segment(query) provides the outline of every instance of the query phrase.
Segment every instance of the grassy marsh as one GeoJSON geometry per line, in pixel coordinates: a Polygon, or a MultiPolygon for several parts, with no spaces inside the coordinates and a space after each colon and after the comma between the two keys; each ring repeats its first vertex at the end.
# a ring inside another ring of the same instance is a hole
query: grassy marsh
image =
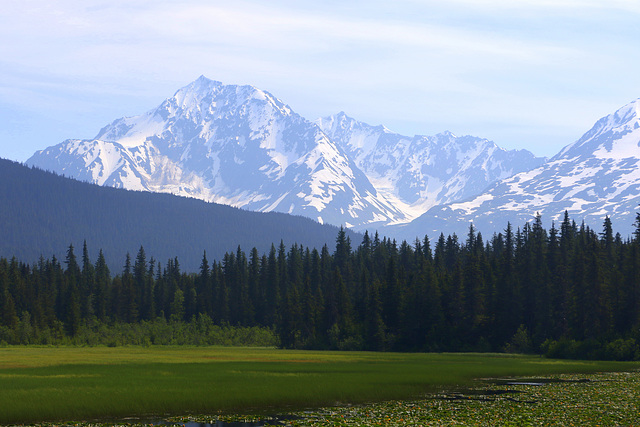
{"type": "Polygon", "coordinates": [[[252,413],[285,411],[338,404],[352,404],[399,399],[413,399],[457,386],[468,386],[476,378],[515,376],[534,376],[605,371],[626,371],[640,368],[639,363],[560,361],[543,359],[539,357],[487,354],[419,354],[291,351],[261,348],[185,347],[92,347],[88,348],[68,347],[54,348],[10,347],[0,349],[0,424],[66,420],[114,419],[129,416],[150,418],[193,413],[217,414],[235,412],[252,413]]]}

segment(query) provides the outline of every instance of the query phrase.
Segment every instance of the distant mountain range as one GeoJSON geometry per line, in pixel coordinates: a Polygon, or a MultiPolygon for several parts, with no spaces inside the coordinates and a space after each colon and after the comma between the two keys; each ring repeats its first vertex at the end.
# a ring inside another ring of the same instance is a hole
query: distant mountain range
{"type": "Polygon", "coordinates": [[[413,219],[435,206],[461,200],[481,192],[494,182],[522,171],[526,171],[543,164],[546,159],[537,157],[525,150],[505,150],[488,140],[470,136],[457,137],[450,132],[441,133],[434,136],[404,136],[390,131],[382,126],[372,126],[349,117],[342,112],[336,115],[321,119],[316,122],[326,134],[339,145],[364,173],[378,191],[395,206],[401,209],[406,218],[413,219]]]}
{"type": "MultiPolygon", "coordinates": [[[[68,247],[72,244],[79,260],[82,254],[82,246],[85,239],[94,263],[101,248],[113,274],[121,274],[127,252],[134,260],[140,246],[144,247],[148,259],[153,257],[165,266],[168,259],[178,258],[182,271],[197,272],[205,250],[209,261],[221,261],[226,252],[235,252],[239,246],[248,253],[255,246],[261,255],[269,252],[273,243],[277,248],[281,241],[288,248],[295,243],[308,247],[320,248],[326,244],[333,252],[339,229],[334,226],[320,224],[307,218],[279,213],[258,213],[190,198],[169,195],[102,187],[62,177],[0,158],[0,256],[30,263],[37,262],[40,256],[48,259],[54,254],[61,263],[65,260],[68,247]]],[[[354,245],[358,245],[363,236],[347,231],[354,245]]]]}
{"type": "Polygon", "coordinates": [[[201,77],[178,91],[153,110],[139,116],[118,119],[105,127],[92,140],[68,140],[34,154],[26,163],[92,183],[128,189],[176,194],[261,212],[281,212],[309,217],[319,222],[347,226],[357,230],[378,230],[389,236],[411,240],[418,236],[456,233],[465,235],[471,220],[486,237],[505,228],[507,221],[518,227],[539,212],[547,222],[560,218],[565,209],[577,220],[598,228],[607,214],[612,217],[615,226],[625,235],[631,231],[640,189],[638,100],[602,119],[580,139],[549,160],[537,157],[525,150],[504,150],[487,139],[444,132],[434,136],[402,136],[382,126],[371,126],[341,113],[309,122],[268,92],[249,86],[227,85],[201,77]]]}
{"type": "Polygon", "coordinates": [[[438,234],[465,233],[471,222],[488,238],[491,233],[503,231],[509,220],[516,228],[539,213],[547,224],[561,222],[565,209],[576,222],[583,222],[600,233],[606,215],[611,218],[615,230],[626,238],[633,232],[636,214],[640,209],[640,98],[596,122],[594,126],[577,141],[567,146],[544,164],[532,170],[520,173],[495,183],[487,190],[465,200],[434,207],[408,225],[384,230],[400,238],[410,238],[427,233],[435,238],[438,234]]]}
{"type": "Polygon", "coordinates": [[[425,212],[428,208],[475,194],[497,180],[540,165],[544,160],[524,150],[505,151],[488,140],[472,137],[457,137],[450,133],[427,137],[422,136],[408,137],[393,133],[382,126],[374,127],[340,114],[314,122],[306,120],[272,95],[255,87],[227,85],[201,77],[177,92],[158,107],[140,116],[118,119],[102,129],[93,140],[68,140],[38,152],[26,164],[92,183],[120,188],[177,194],[262,212],[276,211],[306,216],[321,222],[361,229],[396,223],[405,223],[425,212]]]}

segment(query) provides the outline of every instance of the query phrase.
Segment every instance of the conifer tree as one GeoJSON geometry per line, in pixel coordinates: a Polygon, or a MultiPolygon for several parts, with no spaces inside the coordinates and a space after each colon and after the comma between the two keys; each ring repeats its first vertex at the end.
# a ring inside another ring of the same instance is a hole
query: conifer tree
{"type": "Polygon", "coordinates": [[[197,312],[204,314],[211,315],[212,311],[213,295],[210,277],[210,268],[205,249],[200,265],[199,274],[196,280],[196,292],[198,296],[197,303],[197,312]]]}
{"type": "Polygon", "coordinates": [[[132,284],[134,288],[140,318],[144,320],[150,320],[153,316],[153,283],[148,280],[148,266],[146,258],[146,254],[143,246],[140,246],[134,265],[133,270],[132,284]]]}
{"type": "Polygon", "coordinates": [[[110,273],[102,249],[100,249],[97,261],[95,267],[95,297],[93,301],[94,305],[94,312],[98,320],[106,320],[107,316],[107,303],[109,299],[110,283],[110,273]]]}
{"type": "Polygon", "coordinates": [[[346,232],[342,226],[341,226],[336,239],[336,248],[334,254],[334,260],[336,267],[340,270],[343,275],[346,273],[347,265],[351,252],[351,247],[350,240],[348,236],[346,236],[346,232]]]}
{"type": "Polygon", "coordinates": [[[80,284],[82,299],[81,310],[83,319],[92,316],[94,307],[93,299],[95,298],[95,273],[94,268],[89,258],[86,240],[83,243],[82,267],[81,278],[81,286],[80,284]]]}
{"type": "Polygon", "coordinates": [[[125,264],[122,276],[122,284],[120,296],[121,318],[125,323],[135,323],[138,319],[138,297],[135,286],[131,263],[131,258],[129,253],[126,254],[125,264]]]}
{"type": "Polygon", "coordinates": [[[81,272],[74,253],[73,245],[69,245],[65,262],[67,267],[65,272],[66,292],[64,306],[65,317],[64,315],[67,332],[72,336],[76,334],[80,326],[81,318],[81,297],[79,288],[81,279],[81,272]]]}
{"type": "Polygon", "coordinates": [[[386,327],[383,320],[382,313],[382,305],[380,293],[380,283],[376,278],[371,285],[367,301],[367,308],[365,316],[365,343],[367,350],[376,351],[385,351],[387,346],[386,337],[386,327]]]}

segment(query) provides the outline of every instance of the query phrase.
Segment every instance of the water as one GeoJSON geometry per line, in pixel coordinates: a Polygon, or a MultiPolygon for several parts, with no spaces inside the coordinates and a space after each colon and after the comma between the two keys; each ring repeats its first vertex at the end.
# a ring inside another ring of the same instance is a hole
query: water
{"type": "MultiPolygon", "coordinates": [[[[263,427],[267,421],[259,420],[261,421],[247,422],[232,422],[218,421],[212,424],[210,423],[205,423],[189,422],[182,424],[169,424],[161,423],[160,425],[194,427],[263,427]]],[[[274,424],[275,422],[269,421],[270,424],[274,424]]]]}
{"type": "Polygon", "coordinates": [[[191,421],[189,422],[181,423],[162,421],[154,424],[160,426],[175,427],[181,426],[188,427],[263,427],[268,422],[269,425],[286,425],[286,421],[291,420],[298,419],[298,417],[288,416],[271,416],[261,420],[249,421],[217,421],[213,423],[202,423],[191,421]]]}

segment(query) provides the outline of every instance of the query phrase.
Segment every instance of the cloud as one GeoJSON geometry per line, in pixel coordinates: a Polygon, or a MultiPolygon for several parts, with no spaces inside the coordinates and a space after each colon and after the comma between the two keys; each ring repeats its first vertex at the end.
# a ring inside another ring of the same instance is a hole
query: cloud
{"type": "Polygon", "coordinates": [[[449,0],[449,3],[463,4],[467,7],[476,9],[481,8],[494,8],[506,10],[538,10],[536,11],[549,10],[557,11],[563,9],[573,14],[580,11],[611,10],[621,10],[636,13],[640,13],[640,4],[635,0],[609,0],[605,1],[599,0],[519,0],[515,1],[511,0],[449,0]]]}
{"type": "MultiPolygon", "coordinates": [[[[313,2],[301,0],[246,0],[128,1],[27,0],[5,4],[0,13],[0,102],[42,112],[60,103],[66,111],[103,108],[118,115],[143,112],[201,74],[228,83],[252,84],[270,91],[309,118],[347,108],[356,117],[389,125],[412,121],[411,130],[394,127],[400,133],[442,131],[438,123],[452,123],[464,116],[467,123],[500,123],[529,129],[545,125],[556,126],[561,119],[544,117],[591,98],[586,114],[578,107],[570,116],[589,115],[607,98],[607,106],[621,104],[640,95],[628,92],[640,86],[640,78],[634,70],[640,68],[638,16],[640,1],[613,0],[608,2],[587,0],[452,0],[447,2],[427,0],[366,0],[313,2]],[[420,123],[428,123],[431,128],[419,129],[420,123]]],[[[466,131],[491,138],[487,127],[466,131]]],[[[67,137],[77,137],[71,128],[67,137]]]]}
{"type": "Polygon", "coordinates": [[[189,1],[183,2],[147,1],[92,3],[80,8],[75,1],[40,2],[31,0],[24,9],[5,10],[4,26],[0,27],[0,36],[12,42],[0,45],[0,53],[9,69],[22,70],[41,69],[60,79],[71,77],[107,82],[150,78],[184,82],[202,73],[218,78],[235,75],[247,82],[258,84],[262,76],[293,75],[295,80],[345,82],[374,86],[386,81],[401,85],[424,86],[450,84],[454,91],[469,85],[457,77],[472,71],[534,66],[576,56],[579,52],[565,47],[484,29],[472,29],[428,19],[420,23],[409,13],[390,19],[382,15],[354,14],[344,10],[333,11],[273,2],[266,5],[253,1],[220,2],[214,1],[189,1]]]}
{"type": "MultiPolygon", "coordinates": [[[[17,19],[7,21],[2,33],[6,38],[15,34],[13,47],[4,46],[3,54],[26,62],[32,52],[31,60],[52,60],[51,56],[56,55],[62,60],[82,59],[94,49],[106,49],[102,62],[107,63],[111,60],[130,60],[126,51],[137,50],[139,55],[154,63],[153,54],[162,48],[169,52],[190,47],[219,51],[242,50],[259,56],[261,52],[285,54],[290,53],[338,52],[353,49],[404,49],[434,50],[460,55],[487,55],[493,57],[508,57],[512,60],[539,61],[546,57],[566,54],[564,49],[487,31],[477,31],[429,22],[416,22],[409,18],[390,21],[383,16],[368,18],[320,13],[314,10],[280,8],[256,2],[208,2],[200,1],[178,2],[137,2],[78,8],[76,2],[42,3],[31,1],[31,7],[19,12],[5,12],[17,19]],[[119,56],[115,48],[122,49],[119,56]]],[[[95,61],[99,59],[92,55],[88,58],[95,61]]],[[[75,64],[81,67],[87,64],[75,64]]]]}

